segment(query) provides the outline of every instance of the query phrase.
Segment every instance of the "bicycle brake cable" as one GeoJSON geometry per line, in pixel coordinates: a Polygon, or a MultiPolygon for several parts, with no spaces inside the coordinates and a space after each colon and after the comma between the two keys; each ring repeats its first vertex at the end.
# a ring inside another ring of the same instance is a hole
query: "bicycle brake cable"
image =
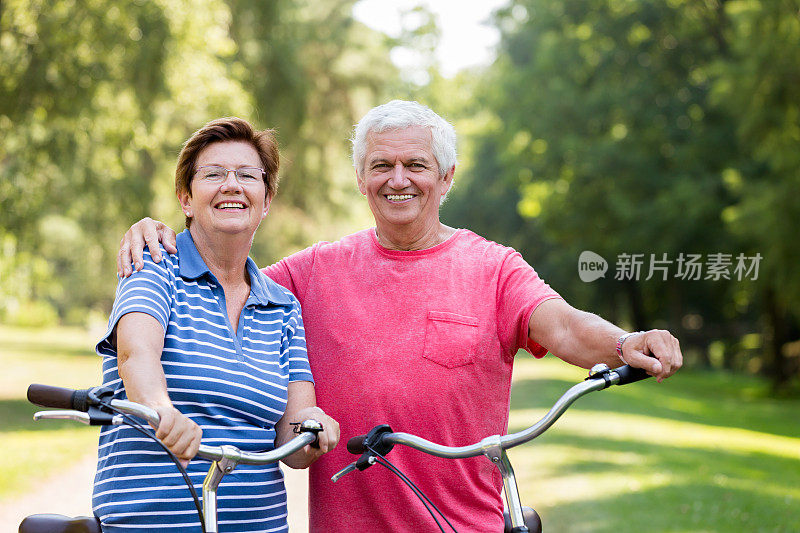
{"type": "MultiPolygon", "coordinates": [[[[445,531],[439,520],[435,515],[431,507],[427,501],[427,497],[408,479],[400,475],[400,472],[395,470],[394,467],[389,465],[381,460],[376,460],[376,463],[386,468],[391,472],[398,476],[414,493],[421,501],[435,522],[440,532],[445,533],[445,531]]],[[[439,512],[438,508],[433,507],[439,512]]]]}
{"type": "Polygon", "coordinates": [[[420,500],[426,508],[442,533],[445,533],[445,530],[435,515],[433,509],[443,519],[454,533],[458,533],[456,529],[437,506],[413,483],[409,477],[384,456],[379,453],[369,446],[365,444],[365,448],[374,454],[376,458],[376,463],[382,466],[399,477],[414,493],[420,500]]]}
{"type": "Polygon", "coordinates": [[[200,520],[200,524],[202,533],[206,533],[204,514],[196,491],[185,469],[180,463],[177,457],[150,431],[140,424],[128,414],[114,407],[108,401],[101,401],[101,405],[122,416],[125,424],[140,432],[157,443],[168,455],[180,472],[190,492],[200,520]]]}

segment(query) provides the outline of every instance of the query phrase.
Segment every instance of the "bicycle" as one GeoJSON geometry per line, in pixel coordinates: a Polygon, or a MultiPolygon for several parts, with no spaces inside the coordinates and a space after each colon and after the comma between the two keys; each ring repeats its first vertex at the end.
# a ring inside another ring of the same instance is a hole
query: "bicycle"
{"type": "Polygon", "coordinates": [[[375,464],[380,464],[399,476],[420,499],[427,509],[441,532],[445,533],[445,528],[436,516],[434,509],[454,533],[454,528],[441,511],[401,472],[385,458],[397,443],[437,457],[453,459],[474,457],[484,455],[497,466],[502,476],[503,486],[507,507],[505,533],[542,533],[541,519],[536,511],[529,507],[523,507],[520,500],[516,478],[506,450],[525,443],[539,436],[552,426],[571,404],[584,395],[616,385],[627,384],[650,377],[645,371],[625,365],[613,370],[602,364],[592,368],[586,380],[571,387],[556,402],[546,415],[527,429],[507,435],[491,435],[472,445],[454,447],[437,444],[414,435],[392,431],[388,424],[377,425],[365,435],[354,436],[347,442],[347,451],[361,457],[332,476],[333,483],[345,475],[356,470],[362,471],[375,464]]]}
{"type": "MultiPolygon", "coordinates": [[[[40,406],[59,409],[54,411],[41,411],[34,414],[34,420],[61,419],[70,419],[90,425],[106,425],[137,424],[130,415],[147,421],[157,429],[159,422],[159,414],[147,406],[126,400],[110,399],[114,391],[106,387],[96,387],[80,390],[69,389],[45,385],[33,384],[28,387],[27,397],[30,402],[40,406]]],[[[224,476],[232,472],[238,464],[261,465],[277,462],[308,445],[314,446],[317,442],[317,434],[323,429],[321,424],[315,420],[310,419],[296,424],[295,431],[298,435],[288,442],[272,450],[258,453],[243,451],[232,445],[210,446],[201,444],[196,456],[212,461],[202,488],[202,510],[193,486],[181,468],[185,480],[197,507],[200,529],[206,533],[217,533],[217,489],[224,476]]],[[[19,533],[102,533],[98,517],[69,517],[51,514],[37,514],[25,518],[19,526],[19,533]]],[[[177,464],[177,459],[164,447],[177,464]]],[[[153,439],[157,440],[154,435],[149,434],[153,439]]]]}

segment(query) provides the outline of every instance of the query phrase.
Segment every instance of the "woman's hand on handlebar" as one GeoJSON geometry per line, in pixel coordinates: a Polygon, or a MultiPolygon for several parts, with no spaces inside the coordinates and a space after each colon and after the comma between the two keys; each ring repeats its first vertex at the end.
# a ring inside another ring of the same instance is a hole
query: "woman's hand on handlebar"
{"type": "Polygon", "coordinates": [[[150,251],[153,259],[157,264],[161,259],[159,241],[168,253],[177,253],[175,232],[163,223],[147,217],[137,222],[126,232],[121,241],[117,259],[117,274],[121,277],[129,277],[135,268],[136,272],[143,268],[143,250],[146,245],[150,251]]]}
{"type": "Polygon", "coordinates": [[[197,454],[201,442],[202,430],[196,423],[181,413],[171,405],[150,405],[159,414],[160,422],[156,432],[156,437],[179,459],[181,464],[186,467],[191,459],[197,454]]]}
{"type": "MultiPolygon", "coordinates": [[[[306,447],[282,460],[288,466],[295,469],[306,468],[315,462],[324,454],[334,449],[338,444],[340,437],[340,431],[339,424],[318,407],[314,406],[302,409],[292,414],[297,423],[307,420],[315,420],[320,423],[323,429],[317,434],[318,440],[313,444],[306,447]]],[[[290,440],[284,435],[279,435],[276,441],[276,446],[290,440]]]]}
{"type": "Polygon", "coordinates": [[[316,405],[316,397],[313,383],[306,381],[295,381],[289,383],[287,405],[283,416],[276,425],[276,433],[275,446],[277,447],[291,440],[295,436],[294,424],[310,419],[315,420],[321,424],[323,429],[318,435],[318,440],[314,445],[310,445],[282,460],[287,466],[297,469],[307,467],[325,453],[335,448],[339,440],[339,424],[316,405]]]}

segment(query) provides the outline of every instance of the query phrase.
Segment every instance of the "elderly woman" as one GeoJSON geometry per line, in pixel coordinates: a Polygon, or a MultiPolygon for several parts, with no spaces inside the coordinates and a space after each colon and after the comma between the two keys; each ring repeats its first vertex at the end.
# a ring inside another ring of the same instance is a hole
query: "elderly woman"
{"type": "MultiPolygon", "coordinates": [[[[323,423],[319,449],[306,447],[284,461],[293,468],[304,468],[338,443],[338,424],[315,406],[315,393],[307,356],[300,307],[294,296],[261,273],[248,255],[256,229],[266,215],[277,188],[278,151],[271,131],[255,131],[244,119],[229,118],[212,121],[192,135],[180,153],[176,173],[176,191],[188,228],[177,236],[177,254],[165,254],[158,265],[145,253],[144,268],[119,284],[108,330],[96,349],[103,358],[104,384],[116,390],[115,398],[125,398],[151,406],[162,418],[156,435],[186,466],[192,482],[199,488],[209,463],[193,459],[201,441],[211,445],[231,444],[248,451],[263,451],[291,439],[291,422],[312,418],[323,423]]],[[[159,530],[196,532],[199,524],[191,496],[177,468],[157,445],[127,426],[102,428],[92,507],[107,531],[159,530]]],[[[242,466],[224,479],[218,493],[220,531],[286,531],[286,494],[278,465],[242,466]]]]}

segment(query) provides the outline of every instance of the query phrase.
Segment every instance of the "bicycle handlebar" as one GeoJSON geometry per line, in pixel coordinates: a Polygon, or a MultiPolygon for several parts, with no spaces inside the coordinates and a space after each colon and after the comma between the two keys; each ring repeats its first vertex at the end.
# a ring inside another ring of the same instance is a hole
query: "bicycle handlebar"
{"type": "Polygon", "coordinates": [[[29,402],[40,406],[61,409],[73,409],[84,412],[88,410],[87,398],[88,392],[92,389],[77,390],[47,385],[37,384],[32,384],[28,387],[27,394],[27,398],[29,402]]]}
{"type": "MultiPolygon", "coordinates": [[[[457,459],[484,455],[498,467],[502,476],[506,502],[509,510],[512,531],[529,531],[519,496],[513,469],[505,450],[527,442],[540,435],[555,423],[571,404],[583,395],[615,385],[627,384],[650,377],[645,371],[625,365],[612,370],[604,364],[593,367],[587,379],[569,388],[555,403],[545,416],[528,428],[513,434],[489,436],[472,445],[454,447],[437,444],[407,433],[396,433],[386,424],[375,426],[365,435],[361,435],[348,439],[347,451],[360,457],[331,476],[333,483],[355,470],[364,470],[374,464],[380,464],[396,473],[417,495],[428,510],[441,531],[445,531],[435,514],[434,510],[455,530],[439,509],[403,474],[384,458],[398,443],[436,457],[457,459]]],[[[531,531],[541,531],[540,523],[538,528],[531,531]]]]}
{"type": "Polygon", "coordinates": [[[480,456],[493,447],[498,446],[503,449],[508,449],[529,441],[543,433],[559,418],[574,401],[588,393],[606,388],[611,385],[622,385],[642,380],[651,377],[644,370],[625,365],[615,369],[603,368],[593,373],[584,381],[573,386],[560,397],[546,415],[533,425],[519,432],[505,435],[493,435],[471,445],[454,447],[441,445],[411,434],[399,432],[395,433],[387,426],[378,426],[366,435],[359,435],[348,440],[347,450],[354,455],[364,454],[367,444],[380,453],[380,447],[391,449],[394,444],[401,444],[434,456],[446,458],[462,458],[480,456]]]}
{"type": "Polygon", "coordinates": [[[347,443],[346,448],[348,452],[355,455],[359,455],[366,451],[365,444],[364,442],[367,436],[366,434],[363,434],[350,438],[347,443]]]}
{"type": "MultiPolygon", "coordinates": [[[[109,388],[97,387],[78,390],[39,384],[31,384],[28,388],[27,397],[30,402],[45,407],[74,410],[52,412],[52,416],[47,416],[47,412],[34,414],[35,421],[44,418],[69,418],[91,424],[96,413],[92,408],[100,405],[100,399],[106,399],[113,408],[128,414],[144,419],[157,429],[161,419],[156,411],[148,406],[127,400],[113,399],[108,398],[112,392],[109,388]]],[[[313,445],[318,440],[317,433],[323,429],[318,421],[310,419],[300,423],[298,430],[300,434],[277,448],[264,452],[253,452],[243,451],[233,446],[211,446],[201,444],[196,456],[209,460],[218,461],[224,458],[233,459],[239,464],[262,465],[276,462],[298,451],[307,445],[313,445]]],[[[100,423],[118,425],[122,423],[122,415],[112,417],[105,413],[99,416],[100,423]]]]}
{"type": "Polygon", "coordinates": [[[632,367],[629,365],[625,365],[614,370],[619,376],[619,380],[616,385],[624,385],[645,379],[651,377],[644,369],[632,367]]]}

